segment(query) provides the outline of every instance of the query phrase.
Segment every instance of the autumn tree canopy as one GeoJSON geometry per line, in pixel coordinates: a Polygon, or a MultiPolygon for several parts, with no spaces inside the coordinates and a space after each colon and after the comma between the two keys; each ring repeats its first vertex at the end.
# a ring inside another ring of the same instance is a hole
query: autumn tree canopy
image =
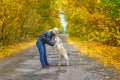
{"type": "Polygon", "coordinates": [[[67,0],[64,2],[62,2],[62,10],[64,11],[64,15],[65,15],[67,20],[69,24],[68,25],[68,32],[72,37],[76,37],[80,39],[81,40],[93,41],[102,43],[114,46],[119,46],[120,44],[120,0],[88,0],[67,0]]]}
{"type": "Polygon", "coordinates": [[[58,28],[60,25],[58,15],[56,10],[55,12],[53,5],[54,7],[54,1],[50,0],[3,0],[1,1],[0,2],[0,46],[5,45],[7,45],[23,41],[29,40],[40,35],[40,33],[44,31],[52,28],[57,26],[58,28]]]}
{"type": "Polygon", "coordinates": [[[0,46],[3,45],[7,45],[27,40],[38,37],[40,33],[46,30],[50,29],[54,27],[58,27],[61,28],[59,14],[64,14],[66,18],[67,24],[68,22],[67,31],[70,35],[70,36],[78,38],[81,40],[89,41],[93,41],[102,43],[115,46],[119,46],[120,44],[120,0],[73,0],[0,0],[0,46]]]}

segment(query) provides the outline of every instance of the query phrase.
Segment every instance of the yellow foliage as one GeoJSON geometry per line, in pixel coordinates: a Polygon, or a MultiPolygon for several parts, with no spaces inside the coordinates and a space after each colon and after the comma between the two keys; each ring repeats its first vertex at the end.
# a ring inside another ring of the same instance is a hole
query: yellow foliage
{"type": "Polygon", "coordinates": [[[97,0],[97,3],[100,3],[101,1],[102,0],[97,0]]]}
{"type": "Polygon", "coordinates": [[[32,40],[32,41],[20,44],[17,44],[5,47],[0,47],[0,59],[2,59],[9,56],[13,55],[20,52],[20,51],[25,49],[31,46],[35,45],[35,40],[32,40]]]}
{"type": "Polygon", "coordinates": [[[105,45],[99,43],[91,42],[86,42],[80,41],[76,38],[67,38],[67,41],[70,43],[74,44],[80,51],[81,52],[84,54],[85,54],[91,57],[96,59],[104,64],[104,65],[109,66],[115,66],[120,72],[120,48],[111,46],[105,45]]]}

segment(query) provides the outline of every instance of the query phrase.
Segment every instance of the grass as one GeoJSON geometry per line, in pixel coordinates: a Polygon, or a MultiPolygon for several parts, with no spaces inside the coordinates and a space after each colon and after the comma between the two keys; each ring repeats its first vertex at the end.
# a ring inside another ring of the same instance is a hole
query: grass
{"type": "Polygon", "coordinates": [[[70,37],[66,39],[68,40],[67,41],[72,44],[76,46],[76,48],[78,48],[81,53],[82,51],[82,53],[87,55],[91,57],[96,59],[101,62],[106,66],[112,66],[117,67],[115,68],[119,70],[120,73],[120,48],[118,47],[111,46],[105,45],[98,43],[94,42],[80,41],[76,38],[72,38],[70,37]]]}
{"type": "Polygon", "coordinates": [[[31,46],[35,45],[35,40],[31,40],[33,41],[26,42],[19,44],[12,45],[4,47],[0,47],[0,59],[2,59],[6,57],[11,56],[17,53],[18,53],[23,50],[31,46]]]}

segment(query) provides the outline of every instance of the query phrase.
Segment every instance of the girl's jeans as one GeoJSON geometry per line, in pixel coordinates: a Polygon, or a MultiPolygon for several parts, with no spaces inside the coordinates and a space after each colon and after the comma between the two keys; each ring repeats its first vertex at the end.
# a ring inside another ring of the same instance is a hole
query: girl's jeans
{"type": "Polygon", "coordinates": [[[39,57],[42,67],[43,68],[48,65],[48,63],[46,55],[46,49],[45,44],[43,44],[41,40],[38,39],[36,43],[36,45],[38,49],[39,53],[39,57]]]}

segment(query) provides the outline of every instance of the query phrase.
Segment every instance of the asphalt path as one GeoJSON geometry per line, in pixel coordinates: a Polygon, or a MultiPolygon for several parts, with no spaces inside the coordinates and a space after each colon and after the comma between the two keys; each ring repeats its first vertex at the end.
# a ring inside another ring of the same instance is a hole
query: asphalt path
{"type": "Polygon", "coordinates": [[[59,36],[63,39],[63,43],[65,48],[66,49],[70,60],[69,59],[70,65],[68,66],[66,66],[66,62],[64,61],[62,61],[62,65],[60,68],[58,65],[58,55],[56,51],[51,47],[48,45],[46,45],[47,50],[47,54],[48,60],[51,65],[49,69],[42,69],[40,64],[38,51],[36,47],[36,45],[32,46],[27,49],[26,49],[15,55],[8,57],[4,59],[0,60],[0,80],[120,80],[120,75],[114,67],[110,66],[104,66],[103,64],[96,60],[91,58],[86,55],[83,54],[76,49],[76,47],[71,44],[70,44],[65,41],[65,36],[67,35],[62,34],[59,36]]]}

